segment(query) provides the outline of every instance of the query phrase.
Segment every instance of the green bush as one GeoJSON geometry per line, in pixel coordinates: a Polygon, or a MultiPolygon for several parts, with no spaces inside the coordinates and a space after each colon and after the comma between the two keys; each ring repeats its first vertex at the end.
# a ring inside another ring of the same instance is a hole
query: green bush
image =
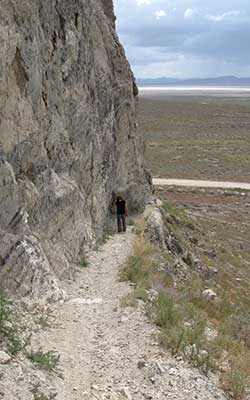
{"type": "Polygon", "coordinates": [[[44,352],[40,349],[37,351],[32,351],[29,353],[27,353],[27,357],[41,369],[51,372],[53,372],[58,373],[59,371],[58,367],[60,359],[60,355],[57,352],[53,351],[44,352]]]}
{"type": "Polygon", "coordinates": [[[84,269],[85,268],[89,267],[89,264],[88,259],[87,261],[84,257],[80,262],[80,267],[84,269]]]}
{"type": "Polygon", "coordinates": [[[239,312],[236,314],[231,315],[225,323],[222,328],[225,333],[229,333],[233,338],[244,342],[249,348],[250,346],[250,315],[248,311],[246,312],[239,312]]]}
{"type": "Polygon", "coordinates": [[[164,200],[163,203],[162,208],[165,214],[167,214],[171,215],[171,216],[177,224],[183,225],[183,226],[192,230],[195,230],[195,228],[193,224],[188,217],[183,209],[177,208],[175,204],[169,201],[164,200]]]}
{"type": "Polygon", "coordinates": [[[146,289],[142,288],[139,287],[135,289],[134,294],[135,298],[139,300],[141,300],[145,302],[148,300],[148,293],[146,289]]]}
{"type": "Polygon", "coordinates": [[[164,291],[161,291],[158,295],[158,296],[153,305],[154,319],[156,324],[162,328],[165,328],[175,326],[179,323],[180,319],[180,313],[178,308],[175,303],[175,298],[170,294],[164,291]]]}
{"type": "Polygon", "coordinates": [[[134,250],[133,255],[129,257],[124,269],[121,273],[121,279],[129,281],[142,288],[146,289],[152,285],[150,281],[154,268],[154,264],[152,256],[156,253],[156,247],[151,244],[146,242],[143,237],[138,237],[134,244],[134,250]]]}
{"type": "Polygon", "coordinates": [[[140,256],[130,256],[128,260],[127,265],[124,271],[123,276],[125,279],[136,284],[143,284],[147,279],[149,275],[148,271],[144,270],[143,265],[143,258],[140,256]]]}
{"type": "Polygon", "coordinates": [[[247,390],[249,390],[249,378],[248,374],[245,373],[240,370],[233,368],[231,368],[225,375],[222,380],[223,384],[223,388],[230,393],[233,397],[233,399],[240,400],[244,399],[246,394],[247,390]]]}
{"type": "Polygon", "coordinates": [[[43,329],[49,328],[50,326],[50,319],[49,321],[50,316],[48,315],[41,315],[35,322],[43,329]]]}
{"type": "Polygon", "coordinates": [[[22,350],[24,346],[18,334],[18,330],[16,326],[15,321],[12,302],[6,297],[4,293],[0,292],[0,341],[3,345],[4,342],[8,351],[13,355],[17,354],[18,352],[22,350]]]}
{"type": "Polygon", "coordinates": [[[0,292],[0,334],[2,335],[6,335],[10,332],[9,331],[8,323],[12,323],[13,317],[13,312],[11,306],[12,304],[2,292],[0,292]]]}
{"type": "Polygon", "coordinates": [[[164,348],[165,347],[171,351],[172,355],[174,355],[178,353],[182,350],[184,341],[185,333],[184,328],[179,326],[173,326],[175,327],[166,328],[162,329],[160,335],[160,342],[164,348]]]}

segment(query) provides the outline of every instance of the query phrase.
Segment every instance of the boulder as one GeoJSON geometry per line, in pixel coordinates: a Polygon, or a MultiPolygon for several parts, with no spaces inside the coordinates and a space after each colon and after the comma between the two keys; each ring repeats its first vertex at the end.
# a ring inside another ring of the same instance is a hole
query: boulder
{"type": "Polygon", "coordinates": [[[149,215],[146,220],[146,224],[145,231],[144,233],[146,238],[153,243],[158,244],[162,249],[166,249],[166,228],[164,222],[164,221],[161,210],[157,207],[150,207],[150,211],[149,215]]]}
{"type": "Polygon", "coordinates": [[[4,351],[0,351],[0,364],[7,364],[11,359],[11,357],[5,352],[4,351]]]}

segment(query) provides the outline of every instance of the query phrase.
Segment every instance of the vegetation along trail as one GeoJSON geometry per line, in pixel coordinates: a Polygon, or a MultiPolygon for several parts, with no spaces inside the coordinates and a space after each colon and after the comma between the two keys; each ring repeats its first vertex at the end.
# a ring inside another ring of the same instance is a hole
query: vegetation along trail
{"type": "Polygon", "coordinates": [[[56,398],[60,400],[121,400],[125,399],[136,400],[150,399],[159,400],[169,398],[178,400],[197,399],[201,400],[224,399],[223,393],[217,388],[216,379],[212,377],[208,378],[189,365],[180,357],[176,359],[163,352],[157,341],[158,328],[150,323],[143,309],[143,302],[136,308],[124,307],[124,299],[133,289],[133,285],[119,280],[119,273],[132,251],[135,235],[130,227],[127,233],[114,235],[99,249],[88,254],[88,263],[77,276],[75,281],[67,283],[67,299],[64,303],[55,305],[56,323],[47,330],[39,332],[35,339],[34,345],[40,345],[44,351],[52,348],[61,354],[60,362],[63,378],[55,376],[51,383],[58,394],[56,398]]]}

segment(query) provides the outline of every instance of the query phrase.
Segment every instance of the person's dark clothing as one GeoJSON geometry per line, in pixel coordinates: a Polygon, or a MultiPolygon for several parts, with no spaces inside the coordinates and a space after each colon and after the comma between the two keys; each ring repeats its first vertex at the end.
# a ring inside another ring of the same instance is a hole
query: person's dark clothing
{"type": "Polygon", "coordinates": [[[125,233],[126,229],[126,204],[125,200],[121,199],[122,200],[117,200],[115,204],[117,208],[117,220],[118,232],[120,232],[123,230],[125,233]]]}
{"type": "Polygon", "coordinates": [[[123,232],[126,232],[126,219],[125,214],[121,215],[122,214],[117,214],[117,220],[118,232],[122,232],[123,229],[123,232]]]}
{"type": "Polygon", "coordinates": [[[125,206],[126,208],[126,204],[125,200],[117,200],[115,204],[117,208],[117,215],[125,215],[126,211],[125,206]]]}

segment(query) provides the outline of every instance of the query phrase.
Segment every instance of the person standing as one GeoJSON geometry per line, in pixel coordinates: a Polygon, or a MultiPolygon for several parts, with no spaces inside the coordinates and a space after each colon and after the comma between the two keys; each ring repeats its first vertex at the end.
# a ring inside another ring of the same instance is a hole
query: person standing
{"type": "Polygon", "coordinates": [[[118,232],[126,232],[126,218],[128,215],[128,208],[126,202],[122,197],[123,196],[118,195],[116,198],[115,207],[116,205],[117,215],[117,222],[118,232]]]}

